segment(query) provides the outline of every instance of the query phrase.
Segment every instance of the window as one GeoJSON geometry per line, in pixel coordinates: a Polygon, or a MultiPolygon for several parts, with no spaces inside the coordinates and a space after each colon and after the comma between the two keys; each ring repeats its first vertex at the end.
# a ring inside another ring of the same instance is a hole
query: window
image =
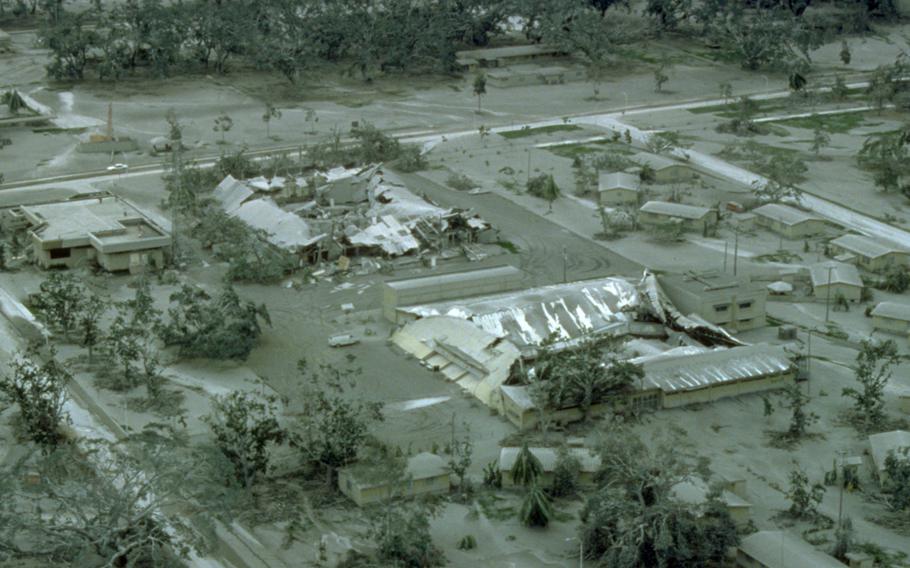
{"type": "Polygon", "coordinates": [[[729,308],[729,304],[720,304],[718,305],[714,305],[713,307],[716,312],[726,312],[729,308]]]}
{"type": "Polygon", "coordinates": [[[51,249],[49,253],[51,259],[62,259],[71,257],[71,248],[61,248],[59,249],[51,249]]]}
{"type": "Polygon", "coordinates": [[[745,301],[747,302],[742,302],[737,305],[741,309],[748,309],[753,306],[753,302],[751,301],[745,301]]]}

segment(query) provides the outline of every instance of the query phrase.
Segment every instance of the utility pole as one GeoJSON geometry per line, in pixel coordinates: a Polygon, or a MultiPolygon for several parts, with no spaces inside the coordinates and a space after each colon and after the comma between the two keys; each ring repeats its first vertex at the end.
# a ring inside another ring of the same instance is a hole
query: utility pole
{"type": "MultiPolygon", "coordinates": [[[[840,479],[839,485],[840,487],[839,496],[838,519],[838,528],[842,529],[843,498],[844,480],[840,479]]],[[[840,471],[838,477],[843,476],[844,466],[844,457],[847,451],[843,450],[838,450],[837,452],[840,459],[839,462],[839,467],[840,471]]]]}
{"type": "Polygon", "coordinates": [[[811,343],[812,331],[811,327],[808,331],[807,350],[806,368],[807,384],[807,396],[810,396],[811,392],[810,381],[811,383],[811,361],[812,357],[811,352],[811,343]]]}
{"type": "Polygon", "coordinates": [[[563,267],[563,283],[567,283],[567,250],[565,245],[562,249],[563,267]]]}
{"type": "Polygon", "coordinates": [[[728,246],[728,241],[725,239],[723,266],[723,273],[726,273],[727,268],[728,246]]]}
{"type": "Polygon", "coordinates": [[[738,227],[735,231],[734,255],[733,266],[733,275],[735,276],[737,275],[738,261],[738,243],[739,231],[738,227]]]}
{"type": "Polygon", "coordinates": [[[526,190],[529,186],[531,173],[531,149],[529,146],[528,151],[528,160],[527,169],[526,190]]]}
{"type": "Polygon", "coordinates": [[[827,266],[827,280],[826,299],[826,303],[825,322],[827,323],[829,320],[830,303],[831,281],[831,277],[833,266],[827,266]]]}

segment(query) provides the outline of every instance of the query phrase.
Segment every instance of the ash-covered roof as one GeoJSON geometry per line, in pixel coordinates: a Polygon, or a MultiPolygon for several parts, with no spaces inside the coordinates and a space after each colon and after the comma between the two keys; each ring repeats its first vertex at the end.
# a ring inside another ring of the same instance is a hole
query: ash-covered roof
{"type": "Polygon", "coordinates": [[[243,204],[231,214],[245,223],[249,226],[266,232],[268,241],[277,247],[293,251],[297,251],[311,246],[326,236],[322,234],[314,235],[306,221],[297,215],[285,211],[272,201],[268,199],[258,199],[243,204]]]}
{"type": "Polygon", "coordinates": [[[820,220],[820,218],[795,208],[786,205],[775,203],[769,203],[752,210],[753,213],[759,216],[782,223],[788,226],[792,226],[809,221],[820,220]]]}
{"type": "Polygon", "coordinates": [[[229,216],[255,194],[244,182],[235,179],[232,175],[227,175],[219,184],[213,192],[213,198],[229,216]]]}
{"type": "Polygon", "coordinates": [[[711,209],[707,208],[663,201],[649,201],[640,208],[640,211],[650,213],[694,220],[702,219],[706,215],[710,213],[711,209]]]}
{"type": "Polygon", "coordinates": [[[889,453],[894,452],[898,457],[903,456],[907,459],[910,459],[910,432],[902,430],[896,430],[892,431],[875,434],[869,436],[869,442],[874,463],[876,467],[879,471],[883,471],[885,467],[885,462],[889,453]]]}
{"type": "Polygon", "coordinates": [[[815,287],[828,285],[829,281],[829,268],[830,270],[830,284],[843,284],[862,287],[863,283],[858,270],[854,265],[833,261],[820,262],[809,267],[812,286],[815,287]]]}
{"type": "Polygon", "coordinates": [[[875,258],[896,252],[906,253],[910,252],[894,245],[883,243],[861,235],[851,234],[846,234],[830,241],[831,244],[851,252],[870,258],[875,258]]]}
{"type": "Polygon", "coordinates": [[[393,256],[402,255],[419,248],[419,244],[409,228],[399,223],[397,219],[390,215],[384,215],[365,228],[347,237],[351,245],[369,247],[378,247],[386,254],[393,256]]]}
{"type": "Polygon", "coordinates": [[[761,344],[755,345],[699,351],[690,347],[670,350],[661,354],[634,358],[632,362],[642,365],[645,374],[642,389],[656,388],[666,393],[695,390],[725,383],[757,379],[769,375],[782,373],[792,369],[794,365],[787,353],[782,347],[761,344]]]}
{"type": "Polygon", "coordinates": [[[763,567],[772,568],[844,568],[844,565],[833,557],[818,550],[802,539],[797,536],[785,531],[760,531],[743,538],[739,547],[741,551],[758,562],[763,567]]]}
{"type": "Polygon", "coordinates": [[[618,189],[625,189],[633,191],[638,191],[640,187],[640,180],[639,176],[623,172],[601,172],[599,175],[599,191],[606,191],[618,189]]]}
{"type": "Polygon", "coordinates": [[[886,301],[878,303],[870,313],[872,316],[876,316],[904,321],[910,321],[910,304],[894,302],[888,302],[886,301]]]}

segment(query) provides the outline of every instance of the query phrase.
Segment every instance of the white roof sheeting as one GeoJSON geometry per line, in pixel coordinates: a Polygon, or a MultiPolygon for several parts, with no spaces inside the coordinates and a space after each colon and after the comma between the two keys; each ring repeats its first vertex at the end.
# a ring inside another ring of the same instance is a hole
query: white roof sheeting
{"type": "Polygon", "coordinates": [[[818,550],[797,536],[785,531],[760,531],[743,538],[739,547],[741,551],[758,562],[762,566],[768,568],[844,568],[845,565],[834,558],[818,550]]]}
{"type": "Polygon", "coordinates": [[[381,248],[384,253],[394,256],[402,255],[419,248],[419,244],[408,227],[401,224],[392,215],[385,215],[364,229],[348,237],[349,242],[354,246],[376,247],[381,248]]]}
{"type": "Polygon", "coordinates": [[[774,374],[783,373],[793,368],[794,364],[782,347],[759,344],[755,345],[700,351],[696,348],[685,348],[681,351],[674,349],[661,354],[635,358],[630,361],[642,365],[645,375],[643,389],[656,388],[666,393],[695,390],[723,383],[751,380],[774,374]]]}
{"type": "Polygon", "coordinates": [[[245,202],[255,193],[244,183],[229,175],[222,180],[213,192],[213,197],[220,205],[225,212],[230,215],[238,209],[245,202]]]}
{"type": "Polygon", "coordinates": [[[633,191],[638,191],[640,187],[640,180],[639,176],[623,172],[601,172],[599,175],[599,191],[605,191],[617,189],[625,189],[633,191]]]}
{"type": "Polygon", "coordinates": [[[285,211],[269,199],[259,199],[243,204],[231,214],[253,228],[265,231],[268,235],[267,240],[272,244],[278,247],[296,252],[314,244],[323,238],[325,234],[313,235],[309,226],[304,219],[292,213],[285,211]]]}
{"type": "Polygon", "coordinates": [[[906,458],[910,459],[910,432],[902,430],[895,430],[893,431],[875,434],[869,436],[869,442],[874,463],[878,471],[883,471],[885,467],[885,462],[887,457],[890,452],[895,452],[895,454],[903,454],[906,458]]]}
{"type": "Polygon", "coordinates": [[[776,203],[769,203],[752,210],[753,213],[759,216],[791,226],[808,221],[821,220],[820,218],[790,206],[776,203]]]}
{"type": "Polygon", "coordinates": [[[766,287],[771,292],[779,294],[784,294],[792,292],[794,288],[792,284],[784,281],[776,281],[768,284],[766,287]]]}
{"type": "Polygon", "coordinates": [[[519,346],[537,346],[555,332],[559,340],[570,340],[612,327],[624,327],[635,318],[624,311],[639,306],[639,296],[636,286],[621,278],[605,278],[596,280],[534,288],[517,292],[402,308],[403,311],[423,317],[445,315],[469,320],[496,337],[504,337],[519,346]]]}
{"type": "MultiPolygon", "coordinates": [[[[700,505],[706,503],[711,489],[702,479],[694,478],[694,479],[683,481],[671,487],[670,492],[672,497],[679,502],[692,505],[700,505]]],[[[727,490],[722,490],[720,494],[720,500],[728,507],[746,508],[751,507],[751,504],[735,494],[727,490]]]]}
{"type": "Polygon", "coordinates": [[[884,301],[886,302],[879,302],[870,313],[870,315],[903,321],[910,321],[910,304],[884,301]]]}
{"type": "Polygon", "coordinates": [[[820,262],[809,267],[811,282],[813,287],[824,286],[828,285],[829,267],[830,269],[830,284],[845,284],[860,287],[864,286],[858,270],[854,265],[833,261],[820,262]]]}
{"type": "Polygon", "coordinates": [[[702,218],[712,211],[708,208],[661,201],[649,201],[640,208],[640,211],[650,213],[680,218],[697,220],[702,218]]]}
{"type": "Polygon", "coordinates": [[[876,258],[888,254],[897,252],[906,253],[910,252],[895,246],[883,243],[864,236],[853,234],[846,234],[830,241],[830,244],[860,255],[871,258],[876,258]]]}

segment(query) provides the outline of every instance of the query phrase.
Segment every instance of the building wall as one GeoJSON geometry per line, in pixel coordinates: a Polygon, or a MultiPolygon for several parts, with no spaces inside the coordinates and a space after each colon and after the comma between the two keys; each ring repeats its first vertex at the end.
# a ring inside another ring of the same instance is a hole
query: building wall
{"type": "MultiPolygon", "coordinates": [[[[848,301],[853,302],[859,302],[861,297],[862,288],[853,285],[838,283],[831,283],[830,299],[833,304],[838,292],[841,292],[848,301]]],[[[825,301],[828,294],[828,284],[822,284],[815,287],[813,294],[817,300],[825,301]]]]}
{"type": "Polygon", "coordinates": [[[724,398],[759,392],[786,387],[795,380],[795,371],[791,370],[785,373],[772,375],[756,379],[725,384],[689,391],[683,391],[675,393],[664,393],[663,400],[663,408],[675,408],[691,404],[711,402],[724,398]]]}
{"type": "Polygon", "coordinates": [[[910,329],[910,322],[882,316],[873,316],[873,326],[874,330],[903,335],[907,334],[910,329]]]}
{"type": "Polygon", "coordinates": [[[637,205],[639,201],[639,193],[633,190],[617,189],[612,189],[598,192],[601,205],[637,205]]]}
{"type": "Polygon", "coordinates": [[[757,217],[759,225],[785,237],[792,239],[796,239],[825,232],[825,224],[823,221],[809,220],[793,225],[787,225],[779,221],[759,215],[757,217]]]}
{"type": "Polygon", "coordinates": [[[695,172],[691,169],[682,165],[675,165],[655,171],[655,181],[659,183],[671,183],[692,180],[695,176],[695,172]]]}
{"type": "Polygon", "coordinates": [[[407,481],[405,486],[393,489],[393,484],[388,484],[370,487],[360,487],[346,471],[339,472],[338,483],[339,490],[360,506],[367,505],[389,499],[392,495],[408,497],[431,493],[444,493],[450,490],[450,477],[448,473],[442,474],[434,477],[417,479],[407,481]]]}
{"type": "Polygon", "coordinates": [[[675,287],[671,285],[663,285],[664,289],[676,307],[685,314],[695,313],[711,323],[742,331],[759,328],[766,325],[766,309],[765,305],[767,293],[765,290],[742,291],[735,289],[731,289],[723,294],[708,292],[697,294],[685,289],[675,287]]]}
{"type": "Polygon", "coordinates": [[[857,265],[867,270],[874,272],[881,272],[886,270],[893,265],[908,265],[908,255],[898,252],[893,252],[874,258],[862,255],[856,252],[844,248],[832,243],[829,247],[832,256],[836,256],[840,254],[847,253],[855,255],[857,265]]]}
{"type": "Polygon", "coordinates": [[[102,253],[97,256],[98,264],[104,269],[110,272],[128,271],[134,274],[143,272],[148,267],[153,265],[160,268],[164,265],[164,255],[162,249],[153,249],[148,251],[115,253],[108,254],[102,253]]]}
{"type": "Polygon", "coordinates": [[[36,264],[43,268],[61,267],[72,268],[83,265],[92,261],[95,257],[95,250],[91,247],[69,248],[69,256],[61,258],[52,258],[52,251],[42,248],[40,242],[35,242],[33,247],[36,264]]]}

